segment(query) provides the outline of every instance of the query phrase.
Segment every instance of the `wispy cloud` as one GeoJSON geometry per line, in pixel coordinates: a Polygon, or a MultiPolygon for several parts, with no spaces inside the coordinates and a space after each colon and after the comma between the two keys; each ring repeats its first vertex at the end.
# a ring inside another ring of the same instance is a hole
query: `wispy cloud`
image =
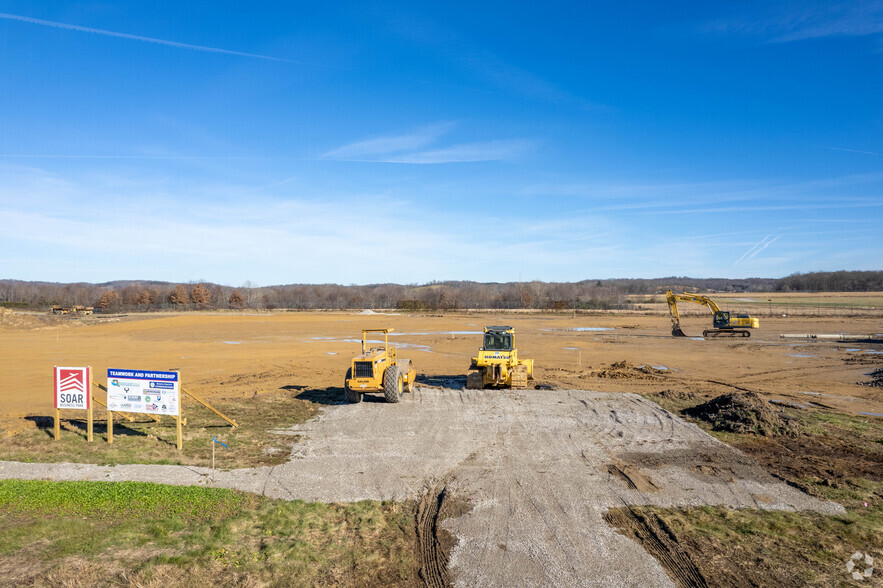
{"type": "Polygon", "coordinates": [[[764,14],[720,20],[708,23],[701,28],[705,32],[720,34],[763,36],[770,42],[790,42],[810,39],[843,36],[864,36],[877,34],[883,32],[883,0],[866,0],[859,2],[843,2],[839,3],[823,2],[818,3],[804,2],[789,4],[788,9],[771,10],[764,14]]]}
{"type": "Polygon", "coordinates": [[[433,164],[496,161],[501,161],[514,159],[529,151],[532,146],[532,142],[521,140],[501,140],[496,141],[459,144],[441,149],[410,153],[386,158],[382,161],[392,163],[433,164]]]}
{"type": "Polygon", "coordinates": [[[0,13],[0,19],[11,20],[55,28],[94,34],[156,44],[190,50],[239,56],[267,60],[294,63],[296,61],[277,57],[231,50],[215,47],[197,45],[150,37],[119,32],[39,19],[14,14],[0,13]]]}
{"type": "Polygon", "coordinates": [[[756,243],[750,248],[744,252],[742,256],[736,260],[735,265],[743,261],[743,260],[755,258],[757,255],[783,236],[780,234],[778,235],[768,234],[760,241],[756,243]]]}
{"type": "Polygon", "coordinates": [[[438,164],[511,160],[528,152],[533,146],[533,142],[521,139],[499,140],[480,142],[456,143],[443,146],[435,145],[454,128],[452,124],[447,123],[423,127],[411,133],[383,136],[357,141],[332,150],[322,155],[323,159],[360,162],[420,164],[438,164]]]}
{"type": "Polygon", "coordinates": [[[883,153],[860,150],[844,148],[829,146],[823,146],[824,149],[834,150],[839,151],[855,153],[883,157],[883,153]]]}
{"type": "Polygon", "coordinates": [[[323,154],[322,158],[333,159],[350,159],[376,156],[422,148],[438,139],[452,128],[450,122],[422,127],[410,133],[377,137],[348,144],[323,154]]]}
{"type": "Polygon", "coordinates": [[[406,39],[434,52],[449,66],[491,88],[494,92],[546,103],[567,104],[584,109],[598,108],[603,106],[575,95],[557,84],[502,57],[495,52],[471,41],[458,31],[445,26],[422,15],[398,13],[390,22],[393,32],[406,39]]]}

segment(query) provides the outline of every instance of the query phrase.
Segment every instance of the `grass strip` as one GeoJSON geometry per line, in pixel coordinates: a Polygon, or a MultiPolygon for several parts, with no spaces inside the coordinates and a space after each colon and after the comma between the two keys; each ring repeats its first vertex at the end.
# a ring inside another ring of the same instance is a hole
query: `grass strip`
{"type": "Polygon", "coordinates": [[[10,585],[110,586],[121,585],[175,585],[364,586],[417,585],[413,505],[389,502],[364,501],[347,505],[274,500],[230,490],[137,483],[19,481],[0,481],[0,573],[10,585]]]}

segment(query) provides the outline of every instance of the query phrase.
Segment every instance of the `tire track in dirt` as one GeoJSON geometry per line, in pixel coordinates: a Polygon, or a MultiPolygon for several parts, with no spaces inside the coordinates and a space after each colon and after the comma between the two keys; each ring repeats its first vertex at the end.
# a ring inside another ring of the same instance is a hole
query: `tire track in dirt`
{"type": "Polygon", "coordinates": [[[604,516],[605,522],[612,527],[623,529],[622,533],[639,542],[655,557],[678,585],[699,588],[706,588],[710,586],[687,552],[680,547],[674,535],[662,520],[654,515],[650,516],[638,515],[627,504],[621,508],[610,510],[604,516]]]}
{"type": "Polygon", "coordinates": [[[419,576],[425,586],[432,588],[444,588],[449,586],[447,567],[448,561],[448,555],[441,541],[439,523],[440,512],[446,497],[447,488],[444,483],[440,482],[427,491],[417,504],[416,527],[420,560],[419,576]]]}

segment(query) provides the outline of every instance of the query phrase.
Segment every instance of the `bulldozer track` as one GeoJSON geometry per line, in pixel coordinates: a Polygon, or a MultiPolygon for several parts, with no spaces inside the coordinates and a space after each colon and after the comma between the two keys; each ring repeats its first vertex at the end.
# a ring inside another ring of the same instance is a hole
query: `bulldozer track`
{"type": "Polygon", "coordinates": [[[443,548],[439,536],[439,524],[440,512],[446,497],[447,487],[441,482],[426,492],[418,504],[416,519],[416,525],[420,562],[419,576],[425,586],[433,588],[443,588],[450,585],[447,569],[448,555],[443,548]]]}
{"type": "Polygon", "coordinates": [[[511,377],[511,387],[514,389],[522,389],[527,388],[528,378],[527,368],[520,365],[513,370],[511,377]]]}

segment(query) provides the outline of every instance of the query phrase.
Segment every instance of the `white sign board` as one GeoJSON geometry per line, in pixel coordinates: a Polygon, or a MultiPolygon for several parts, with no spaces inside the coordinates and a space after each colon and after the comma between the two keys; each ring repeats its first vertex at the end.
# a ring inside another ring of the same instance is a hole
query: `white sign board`
{"type": "Polygon", "coordinates": [[[55,400],[55,409],[90,409],[91,368],[87,367],[55,367],[54,378],[55,400]]]}
{"type": "Polygon", "coordinates": [[[180,415],[179,383],[178,372],[167,372],[125,369],[108,369],[107,382],[107,406],[109,411],[116,411],[176,416],[180,415]]]}

